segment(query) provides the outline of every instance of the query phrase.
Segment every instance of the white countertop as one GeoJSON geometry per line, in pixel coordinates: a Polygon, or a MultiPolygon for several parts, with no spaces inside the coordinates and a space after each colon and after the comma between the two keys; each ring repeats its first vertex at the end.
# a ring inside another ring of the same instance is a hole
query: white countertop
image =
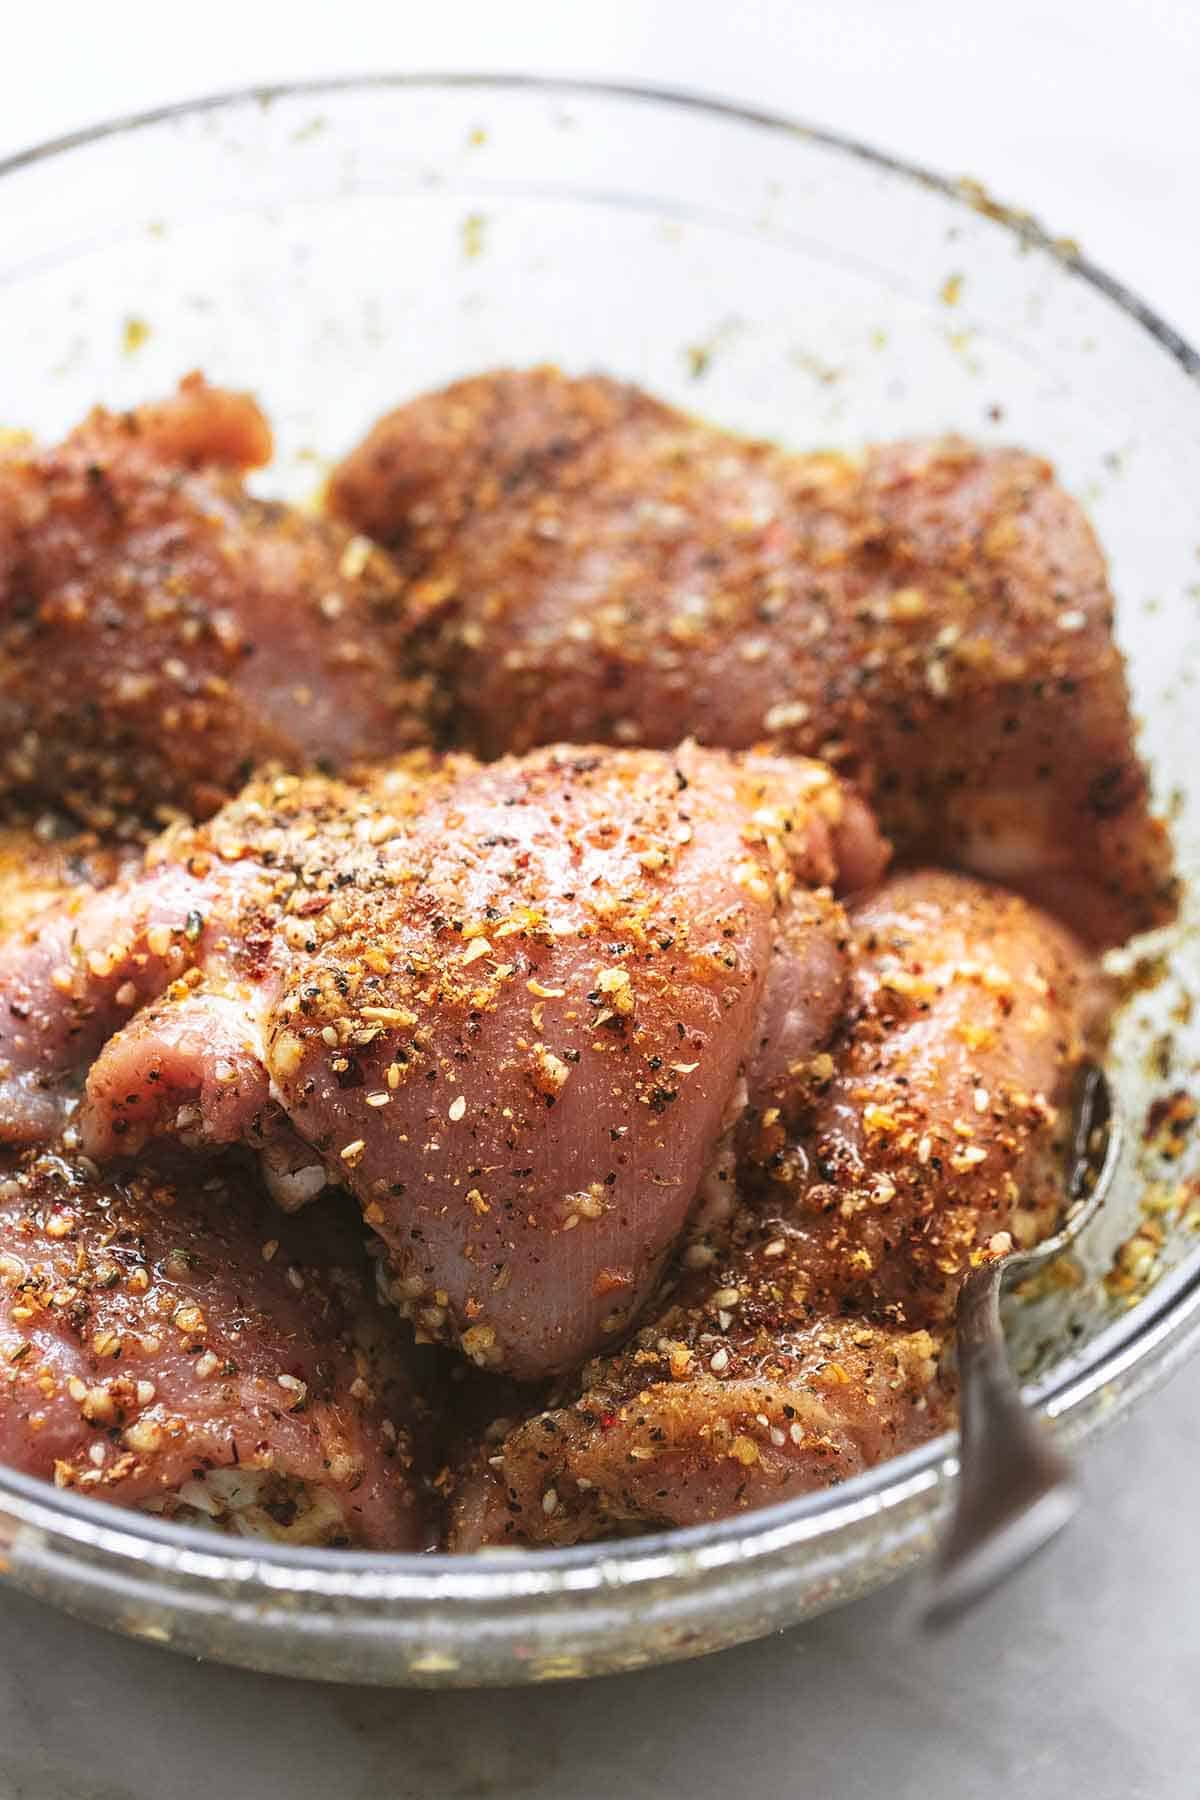
{"type": "Polygon", "coordinates": [[[985,1800],[1195,1800],[1200,1641],[1193,1621],[1200,1584],[1200,1535],[1195,1524],[1195,1473],[1200,1452],[1200,1381],[1193,1369],[1143,1408],[1088,1459],[1088,1509],[1052,1552],[945,1639],[917,1645],[902,1633],[894,1589],[784,1635],[695,1663],[588,1683],[480,1693],[410,1693],[301,1684],[200,1665],[78,1625],[20,1597],[0,1600],[0,1794],[7,1800],[522,1800],[985,1800]]]}
{"type": "MultiPolygon", "coordinates": [[[[1198,1790],[1194,1719],[1200,1683],[1200,1536],[1193,1505],[1200,1440],[1200,1369],[1187,1370],[1089,1457],[1087,1511],[1048,1558],[944,1641],[916,1647],[895,1626],[898,1596],[891,1591],[785,1636],[699,1663],[580,1686],[465,1696],[328,1689],[200,1666],[81,1627],[21,1598],[0,1595],[0,1800],[287,1800],[479,1796],[657,1800],[728,1793],[767,1798],[1025,1800],[1193,1800],[1198,1790]]],[[[725,94],[835,127],[953,174],[970,174],[1083,246],[1195,341],[1200,341],[1200,235],[1193,224],[1200,159],[1200,18],[1186,0],[1016,0],[988,9],[959,0],[743,0],[737,8],[698,0],[609,0],[603,8],[521,0],[418,9],[363,0],[245,4],[214,0],[199,12],[138,3],[25,9],[0,59],[0,155],[101,118],[213,90],[290,78],[376,69],[499,68],[633,78],[725,94]]]]}

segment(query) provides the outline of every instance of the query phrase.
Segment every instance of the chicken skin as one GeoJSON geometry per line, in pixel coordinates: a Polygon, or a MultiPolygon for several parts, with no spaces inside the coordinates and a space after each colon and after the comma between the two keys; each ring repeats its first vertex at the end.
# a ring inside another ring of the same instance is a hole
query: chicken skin
{"type": "Polygon", "coordinates": [[[0,454],[0,795],[53,802],[108,833],[171,809],[207,815],[259,765],[330,766],[393,753],[412,740],[411,712],[399,672],[397,579],[386,557],[341,526],[249,497],[240,476],[272,453],[268,425],[250,397],[217,391],[191,376],[171,400],[121,416],[97,410],[56,450],[13,446],[0,454]]]}
{"type": "Polygon", "coordinates": [[[1017,450],[981,450],[959,439],[874,447],[863,456],[793,455],[701,425],[630,386],[543,369],[483,375],[419,399],[384,418],[332,477],[330,510],[390,549],[409,580],[413,692],[427,678],[440,738],[487,757],[561,739],[666,746],[688,736],[737,750],[769,739],[783,751],[830,760],[865,788],[902,859],[963,866],[1026,892],[1102,947],[1166,920],[1174,905],[1169,838],[1148,810],[1103,556],[1084,516],[1041,459],[1017,450]]]}
{"type": "Polygon", "coordinates": [[[829,1050],[815,1059],[808,1113],[788,1130],[768,1114],[759,1119],[768,1154],[748,1176],[729,1245],[694,1242],[637,1336],[614,1356],[595,1359],[556,1404],[495,1434],[468,1460],[454,1499],[451,1541],[460,1550],[504,1542],[571,1543],[639,1525],[692,1524],[828,1485],[934,1435],[949,1423],[953,1397],[937,1368],[958,1282],[973,1260],[1046,1232],[1060,1207],[1072,1087],[1082,1060],[1095,1046],[1102,993],[1087,957],[1060,927],[1015,897],[947,873],[916,873],[896,878],[850,912],[857,953],[844,1025],[829,1050]]]}
{"type": "Polygon", "coordinates": [[[136,877],[48,913],[0,951],[0,985],[10,1002],[0,1033],[0,1134],[12,1144],[45,1141],[74,1113],[86,1152],[105,1162],[167,1138],[198,1148],[246,1141],[260,1148],[272,1190],[287,1204],[313,1197],[329,1180],[351,1186],[392,1256],[391,1296],[428,1335],[456,1340],[474,1361],[530,1379],[571,1367],[630,1324],[690,1215],[721,1212],[747,1108],[789,1105],[789,1090],[837,1027],[848,973],[845,917],[828,888],[857,889],[878,880],[887,853],[864,806],[821,764],[700,750],[687,744],[673,752],[553,749],[483,767],[464,758],[395,766],[357,784],[285,776],[254,785],[206,825],[167,832],[136,877]]]}
{"type": "Polygon", "coordinates": [[[251,1172],[231,1162],[99,1178],[88,1160],[59,1147],[8,1161],[0,1186],[0,1462],[92,1497],[282,1541],[415,1550],[428,1542],[422,1452],[428,1434],[410,1345],[378,1304],[361,1234],[335,1207],[287,1220],[265,1201],[251,1172]]]}

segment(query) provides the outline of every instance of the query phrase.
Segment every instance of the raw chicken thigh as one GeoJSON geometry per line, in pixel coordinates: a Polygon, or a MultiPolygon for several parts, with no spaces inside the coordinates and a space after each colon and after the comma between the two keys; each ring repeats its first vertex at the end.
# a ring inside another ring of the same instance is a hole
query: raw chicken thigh
{"type": "Polygon", "coordinates": [[[409,580],[410,675],[428,677],[441,739],[488,756],[563,739],[667,746],[689,735],[736,750],[768,739],[787,752],[823,756],[863,785],[902,858],[960,865],[1028,892],[1103,946],[1167,919],[1175,903],[1167,832],[1149,813],[1103,556],[1085,517],[1042,459],[1017,450],[982,450],[960,439],[882,445],[861,456],[787,454],[696,422],[634,388],[600,377],[573,380],[547,368],[482,375],[418,399],[384,418],[333,476],[331,510],[390,549],[409,580]]]}
{"type": "Polygon", "coordinates": [[[340,525],[247,495],[241,472],[270,458],[272,437],[250,397],[224,393],[193,377],[167,402],[119,416],[97,410],[56,450],[17,445],[0,453],[0,794],[49,800],[103,830],[122,829],[174,807],[205,815],[242,784],[253,767],[273,760],[294,767],[384,756],[422,737],[423,726],[412,726],[399,655],[399,583],[387,557],[340,525]]]}
{"type": "Polygon", "coordinates": [[[335,1208],[287,1220],[263,1200],[250,1171],[231,1162],[98,1178],[94,1166],[73,1152],[58,1149],[10,1160],[0,1180],[0,1462],[96,1498],[292,1542],[421,1549],[428,1540],[423,1458],[428,1434],[414,1351],[378,1304],[361,1236],[335,1208]]]}
{"type": "Polygon", "coordinates": [[[879,878],[886,852],[865,809],[825,767],[797,760],[684,747],[675,752],[554,749],[484,767],[462,759],[388,769],[359,785],[290,777],[253,785],[206,826],[170,832],[149,852],[144,872],[97,895],[73,899],[0,949],[0,984],[10,1004],[0,1035],[0,1133],[12,1143],[42,1141],[63,1127],[84,1084],[78,1125],[85,1149],[100,1160],[131,1156],[150,1140],[177,1139],[196,1149],[241,1141],[259,1145],[274,1192],[288,1204],[314,1196],[329,1180],[350,1185],[392,1255],[391,1295],[427,1334],[457,1340],[474,1361],[530,1378],[569,1368],[628,1328],[690,1216],[727,1210],[742,1114],[765,1096],[776,1106],[837,1026],[846,977],[846,922],[828,887],[860,888],[879,878]]]}

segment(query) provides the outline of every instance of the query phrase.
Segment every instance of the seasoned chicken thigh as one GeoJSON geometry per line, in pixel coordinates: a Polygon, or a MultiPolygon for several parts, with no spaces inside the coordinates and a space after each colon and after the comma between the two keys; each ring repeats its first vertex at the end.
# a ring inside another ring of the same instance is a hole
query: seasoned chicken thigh
{"type": "Polygon", "coordinates": [[[782,1211],[801,1240],[811,1298],[819,1306],[879,1311],[908,1325],[939,1324],[952,1315],[960,1278],[973,1255],[999,1232],[1027,1246],[1048,1233],[1062,1204],[1074,1081],[1081,1064],[1098,1051],[1112,994],[1089,957],[1059,924],[1005,890],[938,870],[898,874],[853,907],[851,920],[857,951],[842,1034],[802,1130],[790,1142],[781,1123],[761,1130],[756,1161],[770,1172],[769,1206],[782,1211]]]}
{"type": "Polygon", "coordinates": [[[78,1154],[60,1149],[9,1160],[0,1179],[0,1462],[95,1498],[285,1541],[419,1549],[428,1542],[424,1462],[427,1425],[412,1346],[375,1299],[373,1272],[356,1230],[335,1207],[286,1220],[263,1199],[250,1172],[232,1162],[103,1178],[78,1154]]]}
{"type": "Polygon", "coordinates": [[[1071,1091],[1081,1060],[1095,1044],[1102,993],[1088,960],[1061,928],[1016,898],[962,877],[919,873],[896,878],[851,911],[857,955],[845,1025],[829,1051],[813,1059],[808,1113],[792,1125],[762,1117],[759,1174],[748,1174],[729,1247],[697,1241],[636,1337],[614,1356],[597,1358],[552,1406],[490,1435],[465,1468],[453,1506],[452,1543],[462,1550],[503,1542],[570,1543],[634,1525],[694,1524],[836,1482],[945,1428],[953,1403],[937,1363],[960,1277],[975,1259],[1046,1232],[1060,1207],[1071,1091]]]}
{"type": "Polygon", "coordinates": [[[501,1545],[569,1544],[657,1527],[694,1525],[836,1484],[947,1429],[952,1417],[952,1393],[939,1372],[940,1343],[933,1335],[858,1319],[809,1317],[790,1298],[790,1286],[804,1271],[793,1243],[779,1253],[777,1226],[755,1229],[752,1215],[740,1217],[738,1255],[720,1277],[727,1285],[690,1278],[678,1300],[625,1350],[587,1365],[578,1400],[538,1411],[482,1445],[463,1467],[452,1491],[448,1543],[457,1552],[501,1545]],[[734,1324],[722,1303],[728,1293],[737,1312],[734,1324]]]}
{"type": "Polygon", "coordinates": [[[331,510],[391,549],[410,581],[411,676],[429,678],[441,738],[487,756],[560,739],[668,745],[688,735],[735,749],[770,740],[785,750],[831,760],[865,787],[902,858],[960,865],[1028,892],[1103,946],[1165,920],[1174,906],[1169,844],[1163,825],[1150,817],[1103,557],[1084,516],[1041,459],[1016,450],[981,450],[959,439],[876,447],[861,457],[789,454],[703,426],[629,386],[542,369],[484,375],[415,401],[384,418],[332,478],[331,510]]]}
{"type": "Polygon", "coordinates": [[[56,450],[18,446],[0,453],[0,794],[49,799],[105,831],[175,807],[206,815],[258,765],[274,760],[293,768],[387,755],[416,740],[399,666],[397,580],[386,557],[337,524],[251,498],[240,475],[271,456],[270,430],[250,397],[216,391],[192,376],[170,401],[119,416],[97,410],[56,450]]]}
{"type": "Polygon", "coordinates": [[[734,757],[685,745],[675,752],[557,749],[483,768],[464,759],[396,767],[358,785],[291,777],[254,785],[206,826],[167,833],[136,878],[57,909],[0,951],[0,988],[10,1000],[0,1037],[0,1131],[12,1142],[39,1141],[61,1127],[86,1076],[79,1128],[89,1153],[108,1160],[165,1135],[196,1147],[244,1141],[260,1146],[273,1189],[286,1203],[312,1197],[329,1179],[351,1186],[392,1255],[391,1295],[427,1334],[455,1338],[475,1361],[529,1378],[568,1368],[630,1324],[690,1215],[719,1215],[748,1105],[789,1106],[789,1091],[837,1025],[846,977],[846,922],[827,887],[860,888],[878,879],[886,853],[866,810],[822,765],[765,756],[734,757]]]}

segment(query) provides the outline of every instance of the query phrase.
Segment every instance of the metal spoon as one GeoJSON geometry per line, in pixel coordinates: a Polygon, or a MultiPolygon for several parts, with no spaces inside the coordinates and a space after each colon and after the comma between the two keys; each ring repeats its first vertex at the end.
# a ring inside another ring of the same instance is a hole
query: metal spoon
{"type": "Polygon", "coordinates": [[[1080,1500],[1072,1466],[1054,1446],[1042,1422],[1025,1405],[1007,1356],[1000,1314],[1000,1294],[1044,1267],[1072,1244],[1102,1205],[1120,1155],[1121,1131],[1102,1070],[1090,1064],[1082,1071],[1075,1106],[1065,1214],[1059,1232],[1030,1249],[984,1263],[970,1273],[959,1292],[956,1317],[960,1399],[959,1479],[953,1517],[940,1546],[931,1583],[920,1609],[921,1622],[929,1628],[949,1623],[1055,1537],[1073,1516],[1080,1500]]]}

